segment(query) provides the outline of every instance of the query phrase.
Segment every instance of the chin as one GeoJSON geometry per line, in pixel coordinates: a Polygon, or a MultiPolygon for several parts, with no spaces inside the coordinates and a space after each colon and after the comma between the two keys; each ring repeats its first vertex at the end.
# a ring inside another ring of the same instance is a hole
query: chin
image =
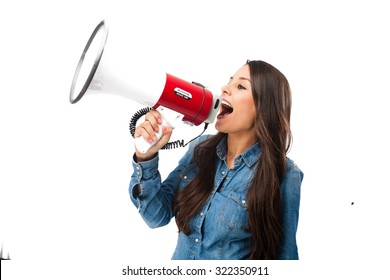
{"type": "Polygon", "coordinates": [[[217,123],[216,122],[215,129],[219,132],[224,133],[228,133],[228,130],[221,125],[217,123]]]}

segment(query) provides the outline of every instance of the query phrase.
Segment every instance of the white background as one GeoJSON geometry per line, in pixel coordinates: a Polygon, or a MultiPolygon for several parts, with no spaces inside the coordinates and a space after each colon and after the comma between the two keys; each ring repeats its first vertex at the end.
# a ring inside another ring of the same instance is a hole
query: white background
{"type": "MultiPolygon", "coordinates": [[[[389,9],[385,1],[204,1],[96,1],[4,1],[0,5],[0,132],[0,242],[13,260],[2,262],[4,279],[70,279],[123,279],[121,267],[141,265],[156,267],[162,264],[176,266],[169,261],[175,246],[177,230],[174,222],[163,228],[152,230],[145,225],[130,201],[127,188],[132,171],[131,162],[133,143],[127,128],[129,119],[143,105],[115,96],[87,96],[74,106],[69,103],[68,95],[75,68],[85,44],[95,26],[103,19],[111,20],[110,30],[122,30],[123,45],[151,68],[157,67],[189,81],[196,81],[218,89],[248,59],[265,60],[280,69],[289,79],[293,93],[292,127],[294,142],[289,155],[305,173],[302,190],[298,243],[301,262],[271,262],[272,273],[269,279],[276,279],[282,274],[294,279],[305,275],[318,279],[365,276],[375,279],[386,279],[389,258],[388,193],[389,124],[390,116],[387,106],[390,74],[389,9]]],[[[174,167],[184,150],[162,152],[160,164],[163,177],[174,167]]],[[[181,127],[174,130],[173,139],[189,139],[201,132],[201,127],[181,127]]]]}

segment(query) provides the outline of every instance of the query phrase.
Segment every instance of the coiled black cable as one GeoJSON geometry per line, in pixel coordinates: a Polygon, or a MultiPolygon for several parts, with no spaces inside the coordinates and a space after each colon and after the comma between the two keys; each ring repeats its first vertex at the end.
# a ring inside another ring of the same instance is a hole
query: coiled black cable
{"type": "Polygon", "coordinates": [[[136,124],[139,119],[140,118],[149,112],[149,111],[153,109],[149,107],[145,107],[147,108],[143,108],[136,112],[132,117],[129,124],[129,129],[132,137],[134,138],[136,126],[136,124]]]}
{"type": "MultiPolygon", "coordinates": [[[[129,125],[129,129],[132,137],[134,138],[137,121],[143,116],[149,112],[153,108],[147,107],[141,109],[134,114],[131,119],[129,125]]],[[[191,140],[185,144],[184,145],[184,140],[178,140],[171,142],[168,143],[161,148],[162,149],[166,150],[183,147],[187,146],[190,143],[202,135],[206,130],[208,126],[208,123],[205,123],[205,125],[204,129],[201,134],[191,140]]]]}

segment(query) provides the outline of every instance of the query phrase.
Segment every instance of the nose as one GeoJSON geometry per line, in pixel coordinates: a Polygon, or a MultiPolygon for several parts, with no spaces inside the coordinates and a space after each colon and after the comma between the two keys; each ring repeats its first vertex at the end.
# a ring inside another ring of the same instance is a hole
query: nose
{"type": "Polygon", "coordinates": [[[223,95],[224,94],[230,95],[231,94],[230,89],[228,84],[223,86],[222,86],[221,90],[223,95]]]}

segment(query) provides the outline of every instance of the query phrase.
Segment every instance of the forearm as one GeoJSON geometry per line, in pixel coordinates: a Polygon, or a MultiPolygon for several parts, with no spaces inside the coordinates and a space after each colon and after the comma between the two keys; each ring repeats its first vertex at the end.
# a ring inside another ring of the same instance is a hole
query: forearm
{"type": "Polygon", "coordinates": [[[139,162],[133,161],[134,172],[131,178],[129,189],[130,198],[133,203],[138,209],[140,214],[149,227],[154,228],[163,226],[169,223],[173,215],[172,210],[172,206],[173,193],[172,186],[162,184],[160,174],[158,170],[158,155],[149,161],[139,162]]]}

